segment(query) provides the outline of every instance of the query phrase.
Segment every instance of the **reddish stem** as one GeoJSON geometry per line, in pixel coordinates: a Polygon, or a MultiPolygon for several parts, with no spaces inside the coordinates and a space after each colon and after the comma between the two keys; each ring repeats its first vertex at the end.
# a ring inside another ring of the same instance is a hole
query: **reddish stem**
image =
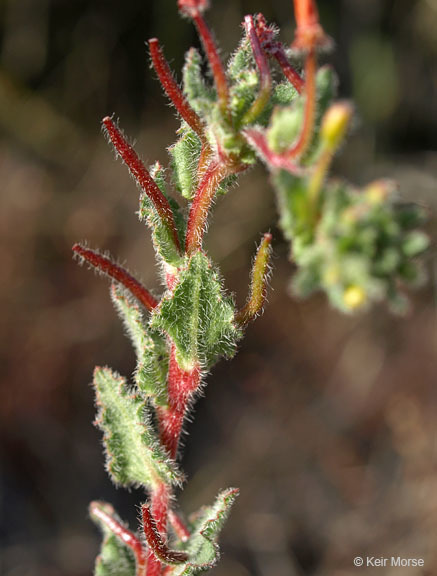
{"type": "Polygon", "coordinates": [[[99,271],[120,283],[138,300],[151,312],[157,306],[158,302],[147,289],[126,270],[114,262],[109,258],[104,256],[98,252],[84,247],[79,244],[75,244],[71,249],[87,262],[99,271]]]}
{"type": "Polygon", "coordinates": [[[158,39],[154,38],[148,42],[153,65],[162,86],[168,97],[174,105],[182,118],[200,138],[205,143],[204,126],[200,118],[192,108],[183,94],[173,76],[173,75],[160,47],[158,39]]]}
{"type": "Polygon", "coordinates": [[[160,533],[158,529],[157,523],[152,513],[149,505],[142,505],[142,517],[144,534],[151,553],[153,553],[158,561],[168,564],[177,564],[182,563],[189,558],[185,552],[170,550],[160,533]]]}
{"type": "Polygon", "coordinates": [[[289,62],[282,44],[275,39],[276,31],[274,28],[268,26],[265,17],[261,14],[256,15],[256,32],[262,47],[265,52],[272,57],[276,58],[283,71],[284,74],[297,91],[301,93],[303,89],[304,85],[303,79],[301,77],[289,62]]]}
{"type": "Polygon", "coordinates": [[[243,134],[251,147],[255,149],[258,154],[270,168],[286,170],[292,174],[302,175],[303,171],[302,168],[293,163],[290,159],[281,154],[276,153],[270,149],[268,142],[263,131],[257,128],[248,128],[243,131],[243,134]]]}
{"type": "Polygon", "coordinates": [[[136,562],[136,576],[146,576],[147,556],[140,540],[130,531],[118,521],[112,517],[110,513],[104,509],[112,509],[112,508],[99,502],[92,502],[90,505],[90,511],[91,515],[97,518],[116,536],[128,547],[131,549],[134,554],[136,562]]]}
{"type": "Polygon", "coordinates": [[[317,8],[316,4],[314,0],[294,0],[295,15],[298,28],[302,29],[307,27],[312,26],[319,24],[319,17],[317,8]]]}
{"type": "Polygon", "coordinates": [[[292,47],[299,50],[308,51],[312,50],[318,46],[329,46],[331,42],[328,36],[326,36],[319,22],[319,15],[315,0],[294,0],[294,5],[297,27],[294,40],[292,47]]]}
{"type": "Polygon", "coordinates": [[[244,117],[243,122],[246,124],[253,123],[263,111],[269,100],[271,91],[271,75],[267,60],[263,51],[257,34],[253,17],[249,14],[245,19],[244,23],[247,35],[250,40],[251,45],[254,58],[258,68],[260,77],[260,89],[257,97],[244,117]]]}
{"type": "Polygon", "coordinates": [[[305,110],[304,121],[301,133],[296,143],[287,153],[288,158],[294,158],[297,156],[302,156],[307,149],[311,141],[313,134],[315,120],[316,104],[316,70],[317,62],[314,50],[310,50],[306,58],[305,73],[305,110]]]}
{"type": "Polygon", "coordinates": [[[192,18],[195,24],[206,54],[209,61],[217,92],[220,108],[224,116],[229,116],[228,99],[229,101],[229,91],[225,71],[219,55],[218,49],[211,33],[200,11],[198,10],[194,10],[191,15],[192,18]]]}
{"type": "Polygon", "coordinates": [[[174,511],[170,509],[168,517],[171,525],[174,531],[180,540],[184,542],[188,541],[191,535],[190,532],[185,524],[178,514],[174,511]]]}
{"type": "Polygon", "coordinates": [[[140,187],[148,197],[152,203],[161,219],[169,230],[173,238],[176,247],[180,252],[180,246],[177,232],[174,220],[173,212],[168,201],[153,179],[133,148],[127,141],[120,129],[114,123],[111,118],[105,117],[102,122],[115,149],[127,166],[130,172],[140,187]]]}
{"type": "Polygon", "coordinates": [[[291,84],[292,84],[299,94],[301,94],[304,88],[305,83],[303,79],[290,63],[287,57],[284,49],[282,45],[278,45],[276,50],[272,52],[272,56],[276,59],[283,73],[291,84]]]}
{"type": "Polygon", "coordinates": [[[213,200],[219,185],[228,172],[225,166],[219,162],[214,162],[208,168],[204,174],[191,205],[188,220],[185,247],[186,253],[190,255],[201,248],[203,237],[205,230],[208,214],[213,200]]]}
{"type": "Polygon", "coordinates": [[[199,387],[201,376],[200,368],[197,366],[190,371],[185,371],[180,368],[176,360],[175,349],[174,345],[172,345],[169,364],[168,379],[168,407],[158,409],[159,422],[160,422],[161,443],[165,446],[171,458],[175,459],[176,457],[183,424],[189,404],[193,394],[199,387]]]}

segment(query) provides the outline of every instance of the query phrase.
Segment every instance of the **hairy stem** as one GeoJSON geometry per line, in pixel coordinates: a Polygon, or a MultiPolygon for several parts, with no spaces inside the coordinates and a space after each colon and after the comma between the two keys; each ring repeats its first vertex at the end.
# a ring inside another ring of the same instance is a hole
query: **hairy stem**
{"type": "Polygon", "coordinates": [[[197,113],[193,110],[176,82],[160,47],[158,39],[152,38],[148,42],[153,65],[162,86],[168,97],[175,107],[183,119],[198,136],[204,145],[207,145],[204,132],[204,125],[197,113]]]}
{"type": "Polygon", "coordinates": [[[229,108],[228,104],[229,98],[229,91],[225,71],[219,54],[218,49],[211,32],[202,15],[199,11],[195,11],[192,15],[193,20],[195,24],[209,62],[213,76],[217,92],[220,109],[224,117],[229,117],[229,108]]]}
{"type": "Polygon", "coordinates": [[[183,423],[193,395],[200,385],[201,377],[200,367],[196,366],[190,371],[185,371],[180,368],[176,359],[174,344],[172,346],[169,365],[168,380],[168,407],[158,409],[161,437],[161,442],[166,448],[170,456],[174,459],[176,459],[183,423]]]}
{"type": "Polygon", "coordinates": [[[305,70],[305,112],[303,126],[299,137],[297,141],[291,149],[287,153],[288,158],[294,158],[298,156],[302,156],[308,148],[309,144],[310,144],[314,129],[316,106],[316,73],[317,61],[315,51],[311,50],[308,54],[306,59],[305,70]]]}
{"type": "Polygon", "coordinates": [[[254,58],[259,71],[260,81],[260,87],[259,92],[255,100],[243,118],[243,124],[252,124],[264,110],[270,98],[272,81],[270,71],[267,60],[261,46],[258,36],[256,32],[254,20],[252,16],[248,14],[245,18],[244,23],[247,35],[250,41],[254,58]]]}
{"type": "Polygon", "coordinates": [[[214,162],[207,169],[199,185],[198,189],[191,205],[188,221],[185,248],[187,254],[190,255],[201,248],[209,211],[218,187],[220,183],[229,172],[225,165],[219,162],[214,162]]]}
{"type": "Polygon", "coordinates": [[[161,191],[140,159],[131,145],[129,144],[121,131],[115,124],[110,117],[105,117],[102,121],[109,138],[115,149],[121,157],[139,186],[148,197],[152,203],[157,213],[170,232],[175,245],[180,253],[180,246],[177,232],[174,220],[173,212],[167,199],[161,191]]]}
{"type": "Polygon", "coordinates": [[[272,55],[277,61],[283,73],[287,79],[294,87],[299,94],[303,92],[305,84],[303,79],[290,63],[288,59],[284,49],[282,46],[278,46],[272,54],[272,55]]]}
{"type": "Polygon", "coordinates": [[[126,270],[122,267],[114,262],[109,258],[96,251],[84,247],[79,244],[75,244],[71,249],[80,257],[91,265],[97,270],[105,274],[122,285],[139,301],[150,311],[157,307],[158,302],[147,289],[126,270]]]}

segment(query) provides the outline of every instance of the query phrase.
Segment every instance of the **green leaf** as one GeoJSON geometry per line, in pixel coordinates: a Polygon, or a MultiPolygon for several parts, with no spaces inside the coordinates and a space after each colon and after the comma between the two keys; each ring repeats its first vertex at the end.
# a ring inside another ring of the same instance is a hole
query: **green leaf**
{"type": "MultiPolygon", "coordinates": [[[[151,229],[153,242],[157,255],[166,263],[174,267],[178,267],[181,263],[182,258],[177,249],[172,235],[170,231],[159,216],[148,196],[145,193],[140,196],[140,205],[139,216],[140,220],[145,221],[151,229]]],[[[176,201],[168,195],[166,188],[165,175],[165,171],[158,162],[150,168],[151,175],[164,195],[168,200],[172,210],[180,244],[183,245],[183,241],[185,232],[185,224],[182,216],[180,212],[180,208],[176,201]]]]}
{"type": "Polygon", "coordinates": [[[171,162],[174,186],[188,200],[192,199],[197,185],[197,168],[201,150],[201,142],[195,133],[194,133],[185,123],[179,131],[180,137],[178,141],[168,149],[172,159],[171,162]]]}
{"type": "MultiPolygon", "coordinates": [[[[115,536],[97,517],[92,516],[93,521],[101,528],[104,537],[99,555],[96,560],[94,576],[135,576],[135,559],[132,551],[123,544],[120,539],[115,536]]],[[[116,515],[112,507],[108,504],[101,503],[107,513],[121,523],[121,521],[116,515]]]]}
{"type": "Polygon", "coordinates": [[[160,305],[153,311],[151,325],[169,335],[176,347],[176,355],[179,365],[186,370],[190,370],[199,363],[202,367],[209,368],[220,356],[231,357],[235,352],[237,340],[241,337],[241,332],[234,324],[235,309],[232,300],[223,292],[221,280],[206,255],[200,252],[195,254],[189,259],[186,269],[181,272],[179,282],[173,291],[163,298],[160,305]]]}
{"type": "Polygon", "coordinates": [[[219,548],[217,544],[217,540],[220,532],[229,514],[231,508],[238,494],[238,490],[234,489],[227,489],[219,494],[213,506],[203,508],[192,526],[192,534],[184,550],[189,554],[189,559],[187,563],[183,565],[175,567],[172,572],[172,576],[191,576],[210,569],[216,564],[219,558],[219,548]]]}
{"type": "Polygon", "coordinates": [[[301,107],[294,106],[284,108],[280,107],[275,109],[272,116],[270,126],[267,133],[267,140],[270,148],[277,153],[282,153],[288,149],[297,137],[301,129],[302,119],[302,111],[301,107]]]}
{"type": "Polygon", "coordinates": [[[145,325],[140,308],[133,299],[129,297],[126,291],[121,286],[113,286],[111,294],[114,305],[125,326],[135,348],[137,357],[137,366],[135,374],[135,382],[143,397],[149,399],[156,405],[167,405],[167,390],[166,390],[169,356],[166,340],[159,334],[145,325]]]}
{"type": "Polygon", "coordinates": [[[316,78],[317,101],[316,114],[314,128],[313,138],[308,150],[303,159],[304,163],[309,165],[316,161],[316,159],[319,154],[319,137],[320,129],[323,117],[329,106],[337,94],[338,80],[334,70],[331,66],[323,66],[318,70],[316,78]]]}
{"type": "Polygon", "coordinates": [[[148,408],[143,398],[127,388],[125,380],[119,375],[106,368],[96,367],[94,374],[94,383],[98,413],[96,423],[103,432],[107,461],[107,469],[115,484],[126,486],[143,486],[147,488],[155,487],[163,481],[168,484],[180,484],[180,476],[173,462],[169,460],[160,446],[153,428],[148,408]]]}
{"type": "Polygon", "coordinates": [[[277,199],[280,217],[279,223],[285,237],[294,243],[293,248],[293,253],[300,252],[300,247],[306,245],[312,240],[314,229],[314,221],[312,208],[308,198],[308,178],[295,176],[284,170],[282,170],[274,176],[274,182],[277,194],[277,199]]]}
{"type": "MultiPolygon", "coordinates": [[[[281,153],[288,149],[297,138],[300,133],[304,119],[305,103],[305,96],[298,97],[294,89],[281,84],[276,87],[273,100],[275,104],[277,99],[290,100],[291,105],[277,107],[272,115],[267,133],[268,144],[275,152],[281,153]]],[[[319,152],[318,146],[320,125],[323,117],[336,92],[337,80],[332,68],[325,66],[318,71],[316,78],[317,103],[314,133],[311,145],[303,160],[306,165],[314,162],[319,152]]]]}
{"type": "Polygon", "coordinates": [[[202,117],[209,117],[214,106],[216,98],[214,90],[205,84],[202,73],[202,58],[199,52],[195,48],[191,48],[186,54],[185,63],[183,70],[183,91],[187,98],[192,108],[202,117]]]}

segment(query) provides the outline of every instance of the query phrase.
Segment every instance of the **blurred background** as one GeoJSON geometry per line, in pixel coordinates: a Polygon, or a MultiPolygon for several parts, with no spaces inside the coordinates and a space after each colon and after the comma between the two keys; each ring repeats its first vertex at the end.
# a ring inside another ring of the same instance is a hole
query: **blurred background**
{"type": "MultiPolygon", "coordinates": [[[[94,364],[108,365],[128,376],[135,366],[133,353],[109,301],[107,283],[71,261],[71,244],[86,239],[91,246],[110,250],[151,288],[160,290],[148,232],[136,219],[137,197],[135,186],[102,137],[98,123],[105,114],[115,114],[145,160],[166,162],[166,147],[172,143],[177,124],[149,67],[144,40],[158,35],[175,69],[179,71],[187,48],[197,43],[191,23],[179,19],[174,0],[0,0],[0,296],[1,300],[0,475],[0,574],[7,576],[90,576],[101,537],[86,515],[90,499],[107,499],[133,527],[143,494],[114,489],[104,471],[99,432],[93,428],[93,393],[89,385],[94,364]]],[[[424,557],[426,568],[400,571],[409,574],[436,574],[437,507],[436,256],[433,248],[426,259],[431,282],[413,297],[413,309],[406,319],[391,317],[383,307],[354,320],[330,310],[323,296],[299,303],[287,294],[292,267],[287,259],[287,247],[276,225],[274,197],[261,167],[243,178],[239,187],[218,203],[207,245],[240,304],[245,301],[250,261],[261,232],[272,228],[275,238],[274,275],[265,314],[250,327],[234,361],[217,365],[210,377],[206,397],[198,401],[182,464],[190,480],[179,501],[187,513],[213,500],[218,489],[238,485],[242,494],[221,539],[224,555],[213,576],[257,576],[344,575],[356,573],[351,561],[358,555],[424,557]]],[[[402,197],[430,207],[429,233],[436,239],[437,189],[437,0],[319,0],[322,21],[338,45],[330,59],[339,72],[341,96],[354,98],[359,113],[354,132],[336,165],[335,171],[359,183],[388,174],[399,180],[402,197]]],[[[290,43],[293,33],[292,0],[217,0],[208,15],[226,56],[233,50],[240,36],[239,25],[245,13],[259,11],[282,26],[282,39],[290,43]]]]}

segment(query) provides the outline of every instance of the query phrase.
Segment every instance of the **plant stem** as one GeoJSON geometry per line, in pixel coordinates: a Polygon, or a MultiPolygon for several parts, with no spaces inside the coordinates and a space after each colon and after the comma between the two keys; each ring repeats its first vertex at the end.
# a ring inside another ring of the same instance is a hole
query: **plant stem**
{"type": "Polygon", "coordinates": [[[183,119],[198,136],[204,145],[207,145],[204,130],[204,125],[200,118],[192,108],[183,94],[173,76],[173,75],[160,47],[158,39],[152,38],[148,42],[153,65],[162,86],[168,97],[175,107],[183,119]]]}
{"type": "Polygon", "coordinates": [[[298,140],[296,143],[287,153],[288,158],[294,158],[298,156],[302,156],[305,152],[310,144],[313,133],[315,120],[316,102],[316,71],[317,61],[315,51],[311,50],[306,57],[305,72],[305,112],[303,126],[298,140]]]}
{"type": "Polygon", "coordinates": [[[168,379],[168,407],[158,409],[161,437],[161,442],[166,448],[171,458],[175,459],[176,457],[183,424],[193,393],[198,389],[201,379],[201,374],[200,367],[196,366],[190,371],[185,371],[180,368],[176,360],[175,347],[176,346],[172,345],[169,364],[168,379]]]}
{"type": "Polygon", "coordinates": [[[105,117],[102,122],[111,141],[116,151],[121,157],[139,186],[148,197],[152,203],[157,213],[172,235],[174,243],[180,253],[180,246],[177,232],[174,220],[173,212],[168,201],[151,176],[131,145],[129,144],[121,131],[115,124],[110,117],[105,117]]]}
{"type": "MultiPolygon", "coordinates": [[[[167,520],[169,497],[168,487],[164,483],[160,483],[154,490],[151,495],[151,503],[150,501],[151,512],[153,516],[157,533],[163,538],[167,538],[167,520]]],[[[152,548],[149,546],[148,555],[147,571],[146,576],[160,576],[162,571],[162,563],[155,555],[152,548]]]]}
{"type": "Polygon", "coordinates": [[[101,272],[120,283],[138,300],[151,312],[158,304],[157,301],[147,289],[126,270],[122,267],[114,262],[109,258],[96,251],[84,247],[79,244],[75,244],[72,249],[77,254],[96,269],[101,272]]]}
{"type": "Polygon", "coordinates": [[[290,63],[286,55],[284,48],[279,44],[273,52],[272,50],[272,55],[277,61],[283,73],[299,94],[301,94],[304,89],[305,84],[303,79],[290,63]]]}
{"type": "Polygon", "coordinates": [[[228,105],[229,95],[229,91],[225,71],[219,55],[217,47],[212,35],[200,11],[197,10],[193,12],[192,17],[205,50],[205,52],[209,61],[217,92],[220,109],[224,117],[229,117],[229,109],[228,105]]]}
{"type": "Polygon", "coordinates": [[[260,87],[259,92],[255,100],[243,118],[243,124],[250,124],[254,122],[263,111],[270,98],[271,90],[271,75],[267,60],[263,51],[255,28],[255,24],[252,15],[246,16],[244,21],[246,32],[251,44],[253,55],[259,71],[260,81],[260,87]]]}
{"type": "Polygon", "coordinates": [[[188,219],[185,247],[186,253],[190,255],[201,248],[207,220],[211,205],[219,185],[225,176],[229,174],[228,168],[218,161],[210,164],[203,177],[199,185],[191,206],[188,219]]]}

